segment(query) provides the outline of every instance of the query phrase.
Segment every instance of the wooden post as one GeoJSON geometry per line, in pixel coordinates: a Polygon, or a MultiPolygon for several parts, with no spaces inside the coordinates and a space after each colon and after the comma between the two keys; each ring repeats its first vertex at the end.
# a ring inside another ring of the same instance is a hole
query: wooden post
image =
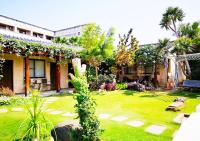
{"type": "Polygon", "coordinates": [[[61,90],[60,85],[60,67],[59,60],[60,62],[60,57],[58,57],[60,56],[56,57],[56,91],[59,92],[60,92],[60,88],[61,90]]]}
{"type": "Polygon", "coordinates": [[[29,92],[30,88],[30,66],[29,57],[25,57],[25,95],[26,97],[29,92]]]}

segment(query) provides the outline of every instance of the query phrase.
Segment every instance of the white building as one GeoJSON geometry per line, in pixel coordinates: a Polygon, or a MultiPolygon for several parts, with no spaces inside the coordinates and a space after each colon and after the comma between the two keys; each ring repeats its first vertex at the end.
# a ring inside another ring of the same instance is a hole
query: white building
{"type": "Polygon", "coordinates": [[[14,37],[25,38],[29,40],[44,42],[48,42],[51,43],[54,38],[54,37],[61,36],[69,37],[80,36],[82,31],[83,26],[86,26],[84,25],[80,25],[59,30],[55,31],[45,28],[35,25],[25,22],[15,19],[1,15],[0,16],[0,34],[6,37],[7,35],[8,37],[9,38],[14,37]]]}
{"type": "Polygon", "coordinates": [[[55,36],[63,36],[68,37],[81,36],[83,27],[86,25],[84,24],[85,25],[80,25],[68,28],[55,31],[55,36]]]}

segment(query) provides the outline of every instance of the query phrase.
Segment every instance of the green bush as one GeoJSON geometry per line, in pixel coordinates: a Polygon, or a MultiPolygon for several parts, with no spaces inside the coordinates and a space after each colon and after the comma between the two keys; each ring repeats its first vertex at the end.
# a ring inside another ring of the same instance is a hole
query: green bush
{"type": "Polygon", "coordinates": [[[0,106],[7,105],[22,105],[27,104],[31,102],[31,99],[28,97],[17,96],[13,97],[1,96],[0,99],[0,106]]]}
{"type": "Polygon", "coordinates": [[[27,119],[20,125],[19,129],[15,135],[14,141],[15,140],[19,138],[20,138],[21,141],[30,141],[34,140],[43,141],[49,140],[51,135],[49,130],[53,128],[53,125],[45,117],[42,109],[43,105],[42,99],[39,94],[39,91],[35,90],[33,90],[31,94],[32,94],[30,99],[31,101],[31,103],[30,104],[26,104],[27,115],[27,119]]]}
{"type": "Polygon", "coordinates": [[[127,89],[128,85],[127,87],[127,83],[119,83],[117,84],[116,85],[116,89],[119,90],[123,90],[127,89]]]}
{"type": "Polygon", "coordinates": [[[76,90],[76,93],[75,98],[77,102],[77,104],[75,105],[78,116],[80,120],[80,124],[83,129],[83,133],[82,140],[85,141],[98,141],[99,139],[99,134],[101,131],[99,127],[100,125],[100,123],[95,114],[96,104],[94,100],[92,99],[88,88],[89,86],[87,82],[86,76],[84,74],[80,74],[76,68],[75,71],[75,76],[71,74],[70,75],[72,79],[71,81],[76,90]]]}
{"type": "Polygon", "coordinates": [[[11,103],[10,98],[5,96],[1,96],[0,99],[0,106],[6,105],[10,105],[11,103]]]}

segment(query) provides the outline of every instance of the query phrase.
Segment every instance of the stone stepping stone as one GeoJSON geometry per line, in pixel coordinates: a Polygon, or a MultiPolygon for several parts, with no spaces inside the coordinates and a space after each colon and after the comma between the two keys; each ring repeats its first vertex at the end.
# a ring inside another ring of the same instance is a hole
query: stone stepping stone
{"type": "Polygon", "coordinates": [[[99,118],[103,119],[107,119],[111,116],[108,114],[101,114],[100,113],[99,118]]]}
{"type": "Polygon", "coordinates": [[[5,113],[9,111],[6,109],[0,109],[0,113],[5,113]]]}
{"type": "Polygon", "coordinates": [[[180,124],[182,123],[184,116],[184,114],[182,113],[180,114],[178,114],[173,120],[173,122],[180,124]]]}
{"type": "Polygon", "coordinates": [[[46,109],[43,111],[48,112],[53,111],[55,109],[46,109]]]}
{"type": "Polygon", "coordinates": [[[62,115],[63,116],[71,117],[75,115],[74,113],[68,112],[62,115]]]}
{"type": "MultiPolygon", "coordinates": [[[[187,116],[186,117],[184,113],[179,114],[173,119],[173,122],[180,124],[183,123],[184,121],[187,120],[188,118],[187,116]]],[[[186,114],[187,115],[187,114],[186,114]]]]}
{"type": "Polygon", "coordinates": [[[159,135],[164,132],[164,130],[168,127],[161,125],[152,125],[148,127],[147,127],[145,131],[151,133],[152,134],[159,135]]]}
{"type": "Polygon", "coordinates": [[[53,111],[48,114],[50,114],[55,115],[63,113],[63,111],[53,111]]]}
{"type": "Polygon", "coordinates": [[[135,127],[139,127],[145,124],[143,123],[145,122],[138,120],[133,120],[135,121],[131,121],[127,123],[129,125],[135,127]]]}
{"type": "Polygon", "coordinates": [[[19,112],[25,110],[22,108],[12,108],[12,111],[15,112],[19,112]]]}
{"type": "Polygon", "coordinates": [[[52,98],[54,97],[50,98],[47,98],[47,101],[55,101],[59,99],[57,98],[52,98]]]}
{"type": "Polygon", "coordinates": [[[111,120],[120,122],[128,119],[128,117],[124,116],[116,116],[118,117],[113,117],[111,120]]]}

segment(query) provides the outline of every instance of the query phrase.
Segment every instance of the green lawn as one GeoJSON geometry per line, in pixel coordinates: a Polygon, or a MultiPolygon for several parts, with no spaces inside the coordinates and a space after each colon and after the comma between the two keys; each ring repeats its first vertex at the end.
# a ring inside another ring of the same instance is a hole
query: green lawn
{"type": "MultiPolygon", "coordinates": [[[[185,106],[180,112],[189,113],[194,112],[196,105],[200,103],[200,100],[196,98],[199,94],[190,93],[184,92],[175,93],[175,94],[167,92],[143,92],[125,91],[120,90],[118,91],[106,92],[100,93],[96,92],[92,92],[94,98],[98,104],[97,109],[97,114],[107,113],[112,116],[108,119],[101,120],[101,127],[105,130],[100,138],[104,141],[171,141],[174,131],[178,129],[179,125],[172,122],[174,118],[179,112],[164,111],[165,109],[176,97],[180,96],[184,96],[187,98],[185,106]],[[143,130],[151,124],[167,125],[167,129],[160,135],[155,135],[147,133],[143,130]],[[145,124],[140,127],[133,127],[126,125],[127,121],[136,120],[143,120],[145,124]],[[121,115],[128,116],[128,120],[122,122],[118,122],[110,120],[110,118],[121,115]]],[[[8,141],[13,139],[12,138],[19,126],[24,120],[26,116],[26,112],[13,112],[10,110],[8,113],[0,113],[0,140],[4,141],[4,140],[8,141]]],[[[59,98],[54,102],[46,106],[56,110],[61,110],[65,112],[75,112],[73,107],[75,103],[73,96],[69,95],[61,95],[59,96],[53,96],[59,98]]],[[[46,113],[48,118],[52,121],[54,125],[60,122],[73,119],[72,117],[62,117],[61,114],[57,115],[50,115],[46,113]]],[[[13,107],[23,107],[21,106],[1,106],[0,108],[4,108],[11,109],[13,107]]],[[[48,97],[44,99],[48,99],[48,97]]]]}

